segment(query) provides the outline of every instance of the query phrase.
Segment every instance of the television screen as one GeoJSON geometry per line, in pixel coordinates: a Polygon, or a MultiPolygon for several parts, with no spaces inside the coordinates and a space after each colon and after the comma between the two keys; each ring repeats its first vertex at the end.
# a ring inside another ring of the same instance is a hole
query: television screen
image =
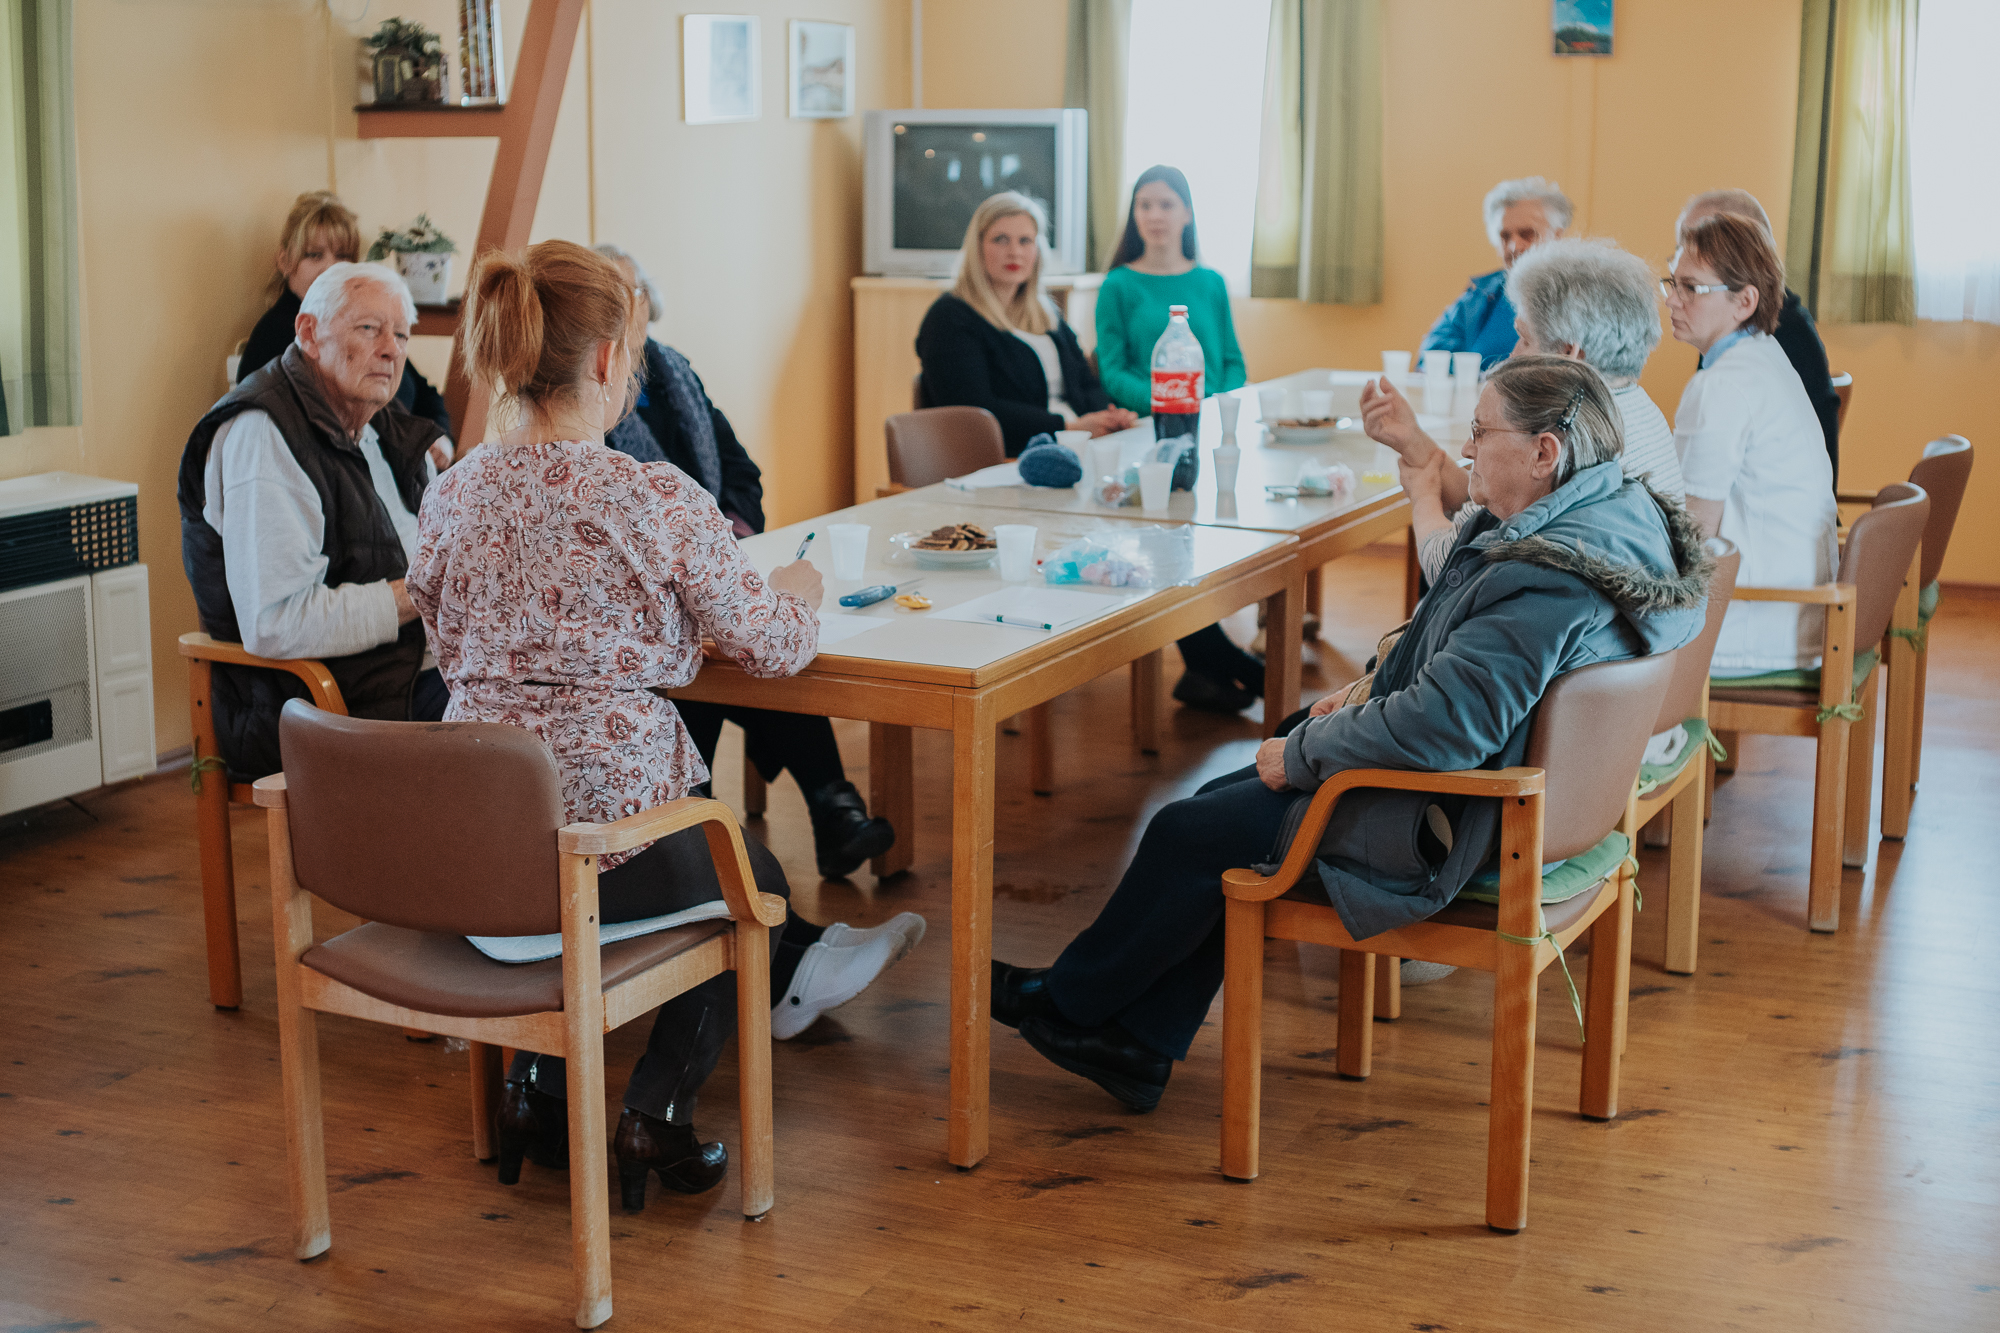
{"type": "Polygon", "coordinates": [[[984,199],[1000,191],[1013,190],[1034,199],[1050,219],[1050,234],[1043,239],[1051,249],[1060,244],[1056,231],[1057,129],[1051,125],[898,123],[894,135],[894,172],[893,243],[896,249],[958,251],[973,212],[984,199]]]}

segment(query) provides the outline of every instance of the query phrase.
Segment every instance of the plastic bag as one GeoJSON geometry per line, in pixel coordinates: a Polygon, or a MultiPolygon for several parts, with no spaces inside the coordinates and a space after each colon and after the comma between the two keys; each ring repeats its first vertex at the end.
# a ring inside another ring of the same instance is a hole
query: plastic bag
{"type": "Polygon", "coordinates": [[[1109,587],[1160,588],[1197,583],[1194,571],[1192,525],[1152,526],[1096,530],[1071,539],[1041,562],[1047,584],[1092,584],[1109,587]]]}

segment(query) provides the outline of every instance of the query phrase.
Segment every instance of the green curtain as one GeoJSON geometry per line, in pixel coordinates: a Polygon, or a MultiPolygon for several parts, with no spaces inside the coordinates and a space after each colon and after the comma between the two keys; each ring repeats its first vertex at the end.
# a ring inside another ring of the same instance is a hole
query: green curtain
{"type": "Polygon", "coordinates": [[[1125,206],[1122,196],[1131,0],[1070,0],[1064,106],[1084,108],[1089,112],[1088,147],[1089,151],[1086,254],[1093,269],[1104,269],[1119,238],[1125,206]]]}
{"type": "Polygon", "coordinates": [[[0,368],[0,434],[33,426],[77,425],[80,415],[79,288],[76,263],[77,199],[72,94],[72,15],[66,0],[7,0],[4,34],[0,34],[0,176],[9,187],[0,202],[0,368]]]}
{"type": "Polygon", "coordinates": [[[1910,177],[1910,121],[1916,65],[1919,0],[1804,0],[1798,112],[1786,258],[1789,279],[1819,323],[1915,322],[1915,262],[1910,177]]]}
{"type": "Polygon", "coordinates": [[[1272,0],[1258,188],[1253,238],[1251,295],[1290,298],[1317,303],[1368,305],[1382,300],[1383,242],[1383,92],[1380,0],[1272,0]]]}

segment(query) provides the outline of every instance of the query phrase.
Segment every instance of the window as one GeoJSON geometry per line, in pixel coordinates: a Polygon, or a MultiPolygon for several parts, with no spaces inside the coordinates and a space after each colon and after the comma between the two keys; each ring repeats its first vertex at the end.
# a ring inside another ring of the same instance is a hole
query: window
{"type": "Polygon", "coordinates": [[[1129,197],[1132,183],[1143,170],[1163,163],[1183,170],[1194,197],[1201,262],[1221,273],[1233,294],[1248,294],[1270,0],[1132,0],[1122,196],[1129,197]]]}
{"type": "Polygon", "coordinates": [[[2000,7],[1991,0],[1925,0],[1921,9],[1911,141],[1911,180],[1917,275],[1917,315],[1922,319],[2000,323],[2000,172],[1994,169],[1996,144],[2000,144],[2000,91],[1992,74],[2000,59],[2000,7]]]}

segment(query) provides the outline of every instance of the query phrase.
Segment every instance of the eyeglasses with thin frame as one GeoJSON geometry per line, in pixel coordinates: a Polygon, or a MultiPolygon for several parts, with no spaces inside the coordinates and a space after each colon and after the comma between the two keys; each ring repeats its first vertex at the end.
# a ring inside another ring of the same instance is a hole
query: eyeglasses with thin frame
{"type": "Polygon", "coordinates": [[[1739,290],[1726,283],[1708,284],[1699,284],[1681,281],[1673,277],[1659,279],[1659,286],[1663,299],[1671,300],[1678,294],[1684,302],[1706,294],[1739,290]]]}
{"type": "Polygon", "coordinates": [[[1475,420],[1470,423],[1469,434],[1469,443],[1475,446],[1480,445],[1484,438],[1489,435],[1513,434],[1531,436],[1539,433],[1510,428],[1500,428],[1485,426],[1475,420]]]}

